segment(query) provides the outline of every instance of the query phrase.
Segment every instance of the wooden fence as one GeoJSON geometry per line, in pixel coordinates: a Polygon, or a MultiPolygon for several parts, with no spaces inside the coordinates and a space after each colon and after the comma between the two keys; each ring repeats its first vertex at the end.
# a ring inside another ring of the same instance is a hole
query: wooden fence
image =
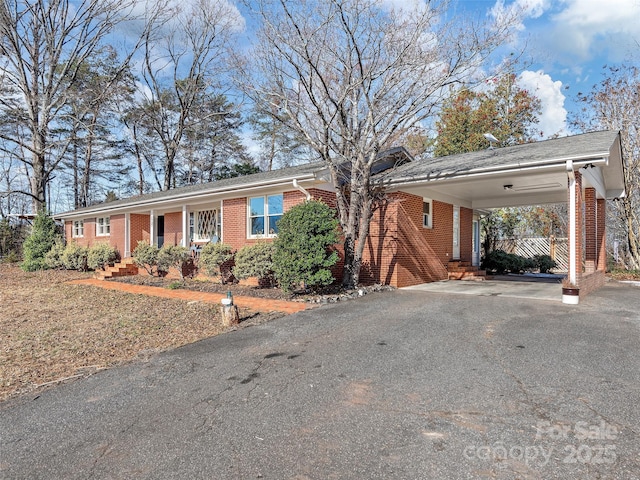
{"type": "Polygon", "coordinates": [[[559,271],[568,271],[568,238],[558,238],[530,237],[532,238],[508,239],[500,240],[496,242],[495,249],[503,250],[508,253],[513,253],[526,258],[530,258],[536,255],[548,255],[558,264],[554,270],[559,271]]]}

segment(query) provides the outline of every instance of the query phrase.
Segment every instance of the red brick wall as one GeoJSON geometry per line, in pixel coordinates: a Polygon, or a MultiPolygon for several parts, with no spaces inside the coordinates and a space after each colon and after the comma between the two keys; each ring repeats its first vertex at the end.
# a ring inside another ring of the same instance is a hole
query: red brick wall
{"type": "Polygon", "coordinates": [[[110,215],[110,235],[106,237],[97,237],[97,242],[108,242],[112,246],[116,248],[118,252],[122,255],[125,249],[125,214],[110,215]]]}
{"type": "Polygon", "coordinates": [[[597,258],[597,250],[596,237],[597,233],[596,214],[596,193],[594,188],[585,188],[584,193],[584,210],[585,232],[585,273],[591,273],[596,270],[597,258]]]}
{"type": "Polygon", "coordinates": [[[125,214],[110,215],[110,234],[105,236],[96,236],[96,218],[84,218],[84,233],[83,237],[73,237],[73,221],[65,221],[65,236],[67,242],[73,242],[81,246],[90,247],[98,243],[107,243],[116,248],[120,254],[124,254],[124,226],[125,214]]]}
{"type": "Polygon", "coordinates": [[[602,271],[606,271],[606,199],[597,199],[596,205],[597,211],[597,221],[596,225],[597,231],[597,235],[596,240],[598,248],[597,270],[602,271]]]}
{"type": "Polygon", "coordinates": [[[150,216],[145,214],[130,214],[130,244],[132,253],[139,241],[144,241],[148,243],[150,242],[150,216]]]}
{"type": "Polygon", "coordinates": [[[245,197],[224,200],[222,207],[223,223],[222,242],[229,245],[235,250],[239,249],[247,242],[247,201],[245,197]]]}
{"type": "Polygon", "coordinates": [[[164,214],[164,245],[179,245],[182,240],[182,211],[174,212],[164,214]]]}
{"type": "MultiPolygon", "coordinates": [[[[432,229],[423,228],[423,198],[401,192],[390,195],[388,204],[375,214],[372,220],[370,235],[365,249],[363,270],[361,277],[362,283],[381,282],[400,287],[433,281],[443,280],[447,278],[446,266],[452,255],[453,239],[453,205],[433,200],[432,229]]],[[[471,260],[472,242],[471,238],[473,213],[471,209],[461,208],[460,222],[461,248],[461,257],[465,260],[471,260]]]]}
{"type": "Polygon", "coordinates": [[[472,236],[473,234],[473,210],[464,207],[460,207],[460,260],[471,262],[473,254],[472,236]]]}

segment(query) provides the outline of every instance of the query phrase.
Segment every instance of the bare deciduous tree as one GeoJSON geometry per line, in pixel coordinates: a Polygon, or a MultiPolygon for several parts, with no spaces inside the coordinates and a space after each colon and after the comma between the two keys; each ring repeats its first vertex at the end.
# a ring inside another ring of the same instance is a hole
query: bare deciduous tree
{"type": "MultiPolygon", "coordinates": [[[[77,78],[79,70],[89,57],[122,22],[133,19],[132,12],[136,4],[136,0],[88,0],[77,2],[70,0],[4,0],[0,6],[0,56],[2,75],[0,79],[0,110],[21,124],[20,128],[2,129],[0,135],[5,153],[14,154],[16,149],[27,153],[19,158],[24,163],[30,182],[30,190],[22,192],[32,198],[34,211],[44,209],[47,199],[47,186],[50,178],[62,159],[68,145],[68,137],[57,142],[51,134],[56,121],[67,102],[67,94],[77,78]]],[[[127,56],[123,65],[131,58],[127,56]]]]}
{"type": "Polygon", "coordinates": [[[289,125],[327,165],[336,188],[339,219],[344,237],[345,266],[343,284],[350,287],[358,283],[363,250],[374,210],[374,187],[371,181],[371,167],[379,154],[393,138],[431,116],[449,84],[469,81],[494,49],[504,42],[515,20],[503,17],[491,26],[472,23],[460,18],[447,21],[448,2],[407,2],[407,8],[393,8],[392,3],[376,0],[305,0],[298,2],[283,0],[264,0],[258,2],[257,14],[262,23],[256,46],[246,64],[247,70],[254,70],[243,82],[245,92],[259,105],[269,101],[259,111],[268,112],[277,107],[288,119],[289,125]]]}
{"type": "Polygon", "coordinates": [[[616,67],[608,67],[606,77],[587,94],[578,93],[578,100],[584,105],[578,117],[573,120],[573,124],[584,131],[590,131],[602,129],[620,130],[624,160],[624,177],[626,196],[618,201],[610,203],[614,216],[613,228],[623,232],[626,245],[626,266],[633,269],[640,269],[640,133],[638,121],[640,117],[640,68],[627,64],[616,67]]]}
{"type": "Polygon", "coordinates": [[[187,131],[198,123],[211,121],[219,112],[212,111],[207,115],[195,115],[209,94],[220,93],[222,76],[227,72],[226,57],[230,39],[241,27],[241,18],[236,8],[226,0],[194,0],[177,4],[156,21],[159,27],[149,32],[146,39],[143,73],[143,81],[148,93],[137,110],[138,127],[153,135],[162,145],[162,168],[164,175],[161,187],[165,190],[175,187],[176,175],[176,163],[187,131]]]}

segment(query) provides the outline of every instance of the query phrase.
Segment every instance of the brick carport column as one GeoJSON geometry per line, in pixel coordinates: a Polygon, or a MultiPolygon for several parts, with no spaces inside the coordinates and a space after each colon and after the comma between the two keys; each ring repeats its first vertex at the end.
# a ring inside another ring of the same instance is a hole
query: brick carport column
{"type": "Polygon", "coordinates": [[[597,199],[596,204],[596,223],[597,233],[596,237],[597,245],[597,264],[596,269],[599,271],[606,271],[606,199],[597,199]]]}
{"type": "Polygon", "coordinates": [[[589,187],[584,189],[584,212],[585,234],[585,273],[592,273],[596,271],[598,260],[598,234],[597,215],[596,192],[594,188],[589,187]]]}

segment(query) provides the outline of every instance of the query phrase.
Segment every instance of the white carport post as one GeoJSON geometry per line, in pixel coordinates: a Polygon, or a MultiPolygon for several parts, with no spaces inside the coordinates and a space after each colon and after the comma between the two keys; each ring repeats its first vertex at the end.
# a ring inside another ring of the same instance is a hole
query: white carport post
{"type": "Polygon", "coordinates": [[[150,238],[150,245],[156,245],[156,241],[155,234],[156,236],[155,221],[155,210],[151,209],[153,210],[150,210],[149,220],[150,224],[149,228],[150,238]]]}
{"type": "Polygon", "coordinates": [[[125,227],[124,250],[124,257],[127,258],[131,256],[131,224],[130,213],[125,213],[125,227]]]}
{"type": "Polygon", "coordinates": [[[576,243],[577,239],[576,226],[576,179],[572,160],[567,160],[566,165],[566,169],[568,177],[569,199],[569,269],[568,276],[569,282],[573,285],[577,285],[576,271],[577,261],[577,247],[576,243]]]}
{"type": "Polygon", "coordinates": [[[181,245],[188,248],[190,243],[189,232],[189,214],[187,205],[182,205],[182,240],[181,245]]]}

